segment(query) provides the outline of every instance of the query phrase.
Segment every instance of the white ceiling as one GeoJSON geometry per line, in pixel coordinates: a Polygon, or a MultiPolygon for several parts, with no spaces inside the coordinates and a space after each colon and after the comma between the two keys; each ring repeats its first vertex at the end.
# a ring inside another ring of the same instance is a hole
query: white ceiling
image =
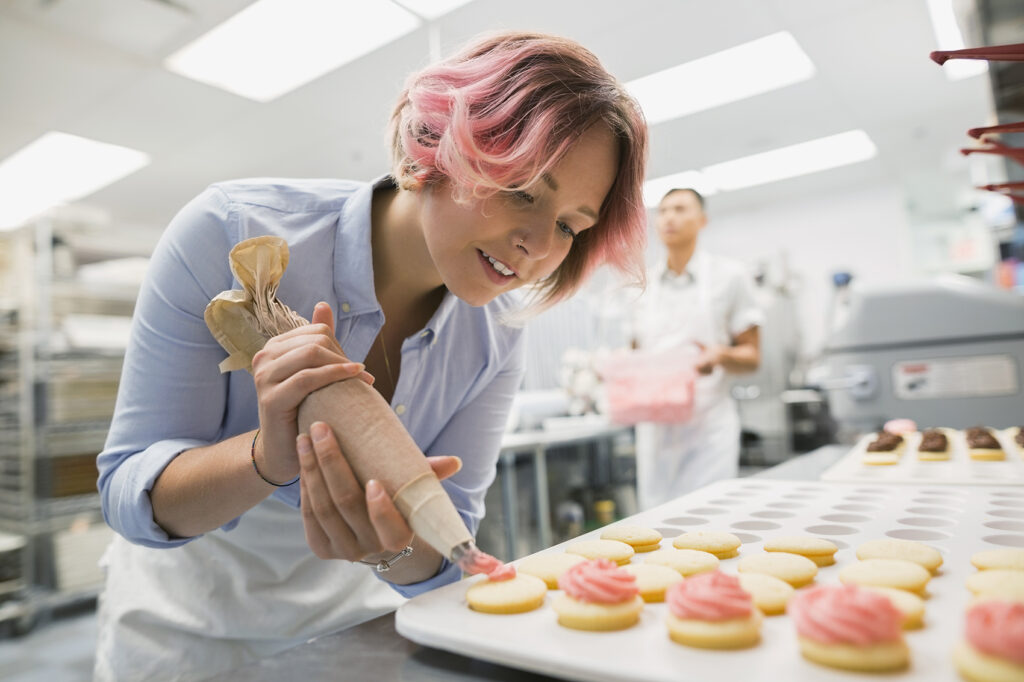
{"type": "MultiPolygon", "coordinates": [[[[428,62],[430,38],[426,27],[270,103],[257,103],[167,72],[160,64],[164,57],[245,6],[251,0],[0,0],[0,159],[52,129],[143,150],[153,158],[149,166],[83,200],[110,215],[113,224],[144,236],[156,235],[181,206],[211,182],[235,177],[280,176],[371,178],[387,170],[388,157],[383,132],[390,107],[407,73],[428,62]]],[[[545,31],[571,36],[591,48],[620,80],[626,81],[784,29],[791,32],[816,65],[818,73],[808,81],[750,99],[653,126],[649,178],[689,169],[862,127],[880,148],[876,159],[843,168],[716,196],[716,212],[750,211],[774,201],[792,202],[880,182],[905,188],[910,203],[942,205],[951,192],[970,186],[966,162],[956,151],[967,142],[965,129],[991,122],[991,94],[986,75],[952,83],[927,56],[936,46],[924,0],[476,0],[437,21],[444,55],[480,31],[510,28],[545,31]]]]}

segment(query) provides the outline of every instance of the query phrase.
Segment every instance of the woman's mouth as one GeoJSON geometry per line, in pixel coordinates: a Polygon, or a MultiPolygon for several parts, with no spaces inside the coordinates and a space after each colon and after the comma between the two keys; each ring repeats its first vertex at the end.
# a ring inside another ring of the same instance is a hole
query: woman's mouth
{"type": "Polygon", "coordinates": [[[505,264],[486,253],[478,249],[478,257],[481,261],[486,273],[491,280],[497,283],[504,284],[516,276],[516,272],[505,264]]]}

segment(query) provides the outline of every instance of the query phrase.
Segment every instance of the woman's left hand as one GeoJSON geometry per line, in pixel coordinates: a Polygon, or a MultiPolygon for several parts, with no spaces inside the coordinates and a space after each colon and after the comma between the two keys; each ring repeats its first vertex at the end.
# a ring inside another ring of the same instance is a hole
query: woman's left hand
{"type": "MultiPolygon", "coordinates": [[[[381,484],[375,480],[367,481],[365,491],[350,468],[330,427],[322,422],[314,422],[310,427],[310,435],[300,434],[297,440],[300,468],[302,517],[308,545],[319,558],[374,562],[400,551],[412,542],[413,533],[381,484]]],[[[462,467],[459,457],[440,456],[426,458],[440,480],[451,476],[462,467]]]]}

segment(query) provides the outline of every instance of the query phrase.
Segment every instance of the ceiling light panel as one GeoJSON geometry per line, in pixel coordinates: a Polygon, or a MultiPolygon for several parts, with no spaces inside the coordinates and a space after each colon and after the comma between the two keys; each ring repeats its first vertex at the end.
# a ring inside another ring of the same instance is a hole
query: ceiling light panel
{"type": "Polygon", "coordinates": [[[181,75],[260,102],[271,101],[414,30],[421,23],[418,17],[389,0],[259,0],[164,60],[166,68],[181,75]]]}
{"type": "Polygon", "coordinates": [[[431,20],[436,19],[472,1],[473,0],[393,0],[398,4],[402,5],[417,15],[426,19],[431,20]]]}
{"type": "Polygon", "coordinates": [[[717,188],[712,185],[707,177],[697,170],[691,170],[647,180],[643,185],[644,204],[649,207],[656,207],[664,196],[672,189],[694,189],[704,196],[709,196],[717,193],[717,188]]]}
{"type": "Polygon", "coordinates": [[[789,32],[783,31],[637,79],[626,84],[627,89],[637,98],[650,124],[655,124],[751,97],[809,79],[815,74],[814,64],[789,32]]]}
{"type": "Polygon", "coordinates": [[[125,147],[101,142],[60,132],[50,131],[0,163],[0,197],[5,197],[0,204],[0,229],[10,229],[16,227],[45,210],[86,196],[133,173],[149,164],[150,159],[145,153],[125,147]]]}
{"type": "Polygon", "coordinates": [[[867,160],[877,155],[877,147],[863,130],[853,130],[842,133],[705,167],[701,171],[713,185],[724,191],[735,190],[826,170],[867,160]]]}

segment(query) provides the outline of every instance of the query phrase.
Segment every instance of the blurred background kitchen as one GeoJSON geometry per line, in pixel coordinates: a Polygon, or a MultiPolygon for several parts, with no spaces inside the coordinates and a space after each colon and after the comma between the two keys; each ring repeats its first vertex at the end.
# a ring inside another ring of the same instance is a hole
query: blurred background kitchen
{"type": "MultiPolygon", "coordinates": [[[[742,424],[741,476],[831,443],[847,443],[891,417],[905,416],[962,428],[983,421],[1020,423],[1024,358],[1024,204],[978,186],[1024,180],[1024,166],[997,154],[960,152],[983,145],[965,133],[970,128],[1024,120],[1024,64],[957,60],[940,67],[928,58],[932,50],[1024,42],[1024,4],[1017,0],[584,0],[499,2],[494,0],[0,0],[0,633],[0,677],[8,679],[88,679],[94,626],[90,619],[101,577],[97,562],[110,535],[99,514],[95,462],[112,411],[134,298],[152,247],[174,213],[211,182],[254,176],[373,178],[389,169],[383,127],[405,74],[484,30],[515,28],[565,34],[591,48],[640,100],[653,131],[646,200],[651,209],[671,187],[694,187],[706,195],[709,221],[700,246],[743,261],[754,278],[763,312],[761,368],[732,382],[742,424]]],[[[479,544],[508,560],[636,512],[633,429],[608,420],[593,360],[603,351],[629,344],[631,294],[603,273],[580,296],[538,317],[528,326],[529,368],[513,411],[479,544]]],[[[648,264],[665,259],[651,222],[648,264]]],[[[1024,133],[1002,137],[1003,142],[1024,147],[1024,133]]]]}

